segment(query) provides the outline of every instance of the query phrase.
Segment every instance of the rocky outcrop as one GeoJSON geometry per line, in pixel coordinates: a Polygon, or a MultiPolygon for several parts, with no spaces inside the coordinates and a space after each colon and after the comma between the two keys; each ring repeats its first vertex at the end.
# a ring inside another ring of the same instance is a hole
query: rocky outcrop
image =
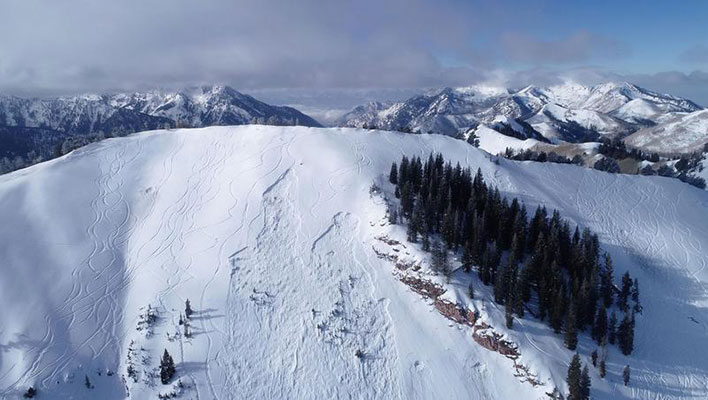
{"type": "Polygon", "coordinates": [[[411,276],[407,275],[403,275],[398,279],[409,287],[415,292],[427,298],[437,299],[441,295],[447,291],[440,286],[428,280],[421,279],[411,276]]]}
{"type": "Polygon", "coordinates": [[[476,313],[458,304],[456,304],[444,299],[435,299],[434,305],[438,312],[447,318],[457,323],[467,325],[471,327],[475,324],[477,318],[476,313]]]}
{"type": "Polygon", "coordinates": [[[479,326],[474,330],[472,336],[475,341],[476,342],[487,349],[501,354],[511,359],[517,359],[520,355],[517,346],[513,343],[504,339],[503,336],[491,330],[490,327],[485,324],[486,328],[479,326]]]}

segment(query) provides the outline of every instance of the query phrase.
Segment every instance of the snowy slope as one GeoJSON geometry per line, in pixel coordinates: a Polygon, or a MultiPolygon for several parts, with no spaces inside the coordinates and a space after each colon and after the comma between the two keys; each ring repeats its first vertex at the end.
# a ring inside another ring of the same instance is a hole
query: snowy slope
{"type": "Polygon", "coordinates": [[[501,134],[501,133],[484,125],[481,125],[473,131],[479,140],[479,148],[495,155],[500,153],[504,153],[507,148],[510,148],[514,150],[524,150],[529,149],[539,143],[539,141],[534,139],[526,139],[522,140],[517,138],[501,134]]]}
{"type": "Polygon", "coordinates": [[[630,146],[645,149],[649,151],[661,153],[690,153],[703,150],[703,146],[708,142],[708,109],[686,114],[677,114],[658,125],[639,130],[625,139],[626,144],[630,146]]]}
{"type": "Polygon", "coordinates": [[[596,111],[585,109],[570,109],[554,104],[547,104],[536,114],[526,121],[550,140],[562,140],[572,142],[579,142],[596,141],[599,136],[614,136],[630,132],[633,128],[627,123],[605,114],[596,111]]]}
{"type": "MultiPolygon", "coordinates": [[[[138,382],[126,379],[131,398],[153,398],[172,389],[147,375],[166,347],[177,361],[177,375],[185,385],[183,398],[352,398],[541,399],[557,385],[562,389],[570,353],[544,324],[524,318],[510,333],[503,329],[503,311],[487,300],[485,290],[471,303],[494,328],[518,344],[521,359],[544,385],[536,388],[514,376],[513,362],[474,343],[469,328],[453,325],[393,276],[394,266],[372,252],[378,236],[405,237],[402,227],[387,226],[383,201],[368,189],[402,154],[427,156],[431,151],[442,151],[450,159],[482,170],[487,180],[509,195],[521,197],[530,208],[541,203],[561,210],[562,215],[599,233],[603,249],[612,253],[618,274],[628,269],[639,279],[645,311],[638,319],[634,355],[626,358],[611,348],[604,382],[592,369],[593,399],[653,399],[704,398],[708,395],[708,253],[708,193],[668,178],[614,175],[567,165],[490,161],[488,154],[448,137],[358,130],[246,126],[148,132],[93,144],[60,158],[0,177],[0,249],[4,263],[0,289],[0,394],[12,399],[33,384],[48,398],[124,398],[127,394],[120,377],[126,374],[129,352],[138,370],[138,382]],[[177,320],[187,297],[195,310],[192,338],[181,336],[177,320]],[[147,305],[157,309],[158,319],[149,329],[135,330],[147,305]],[[621,368],[628,363],[633,367],[632,385],[621,386],[621,368]],[[89,376],[93,389],[84,388],[84,375],[89,376]]],[[[452,281],[451,292],[465,292],[467,278],[458,273],[452,281]]],[[[586,334],[578,346],[585,362],[594,348],[586,334]]],[[[412,245],[404,250],[414,259],[423,257],[412,245]]]]}
{"type": "Polygon", "coordinates": [[[635,99],[626,103],[614,111],[613,115],[620,119],[630,122],[642,123],[644,121],[652,121],[657,120],[661,111],[655,104],[643,99],[635,99]]]}

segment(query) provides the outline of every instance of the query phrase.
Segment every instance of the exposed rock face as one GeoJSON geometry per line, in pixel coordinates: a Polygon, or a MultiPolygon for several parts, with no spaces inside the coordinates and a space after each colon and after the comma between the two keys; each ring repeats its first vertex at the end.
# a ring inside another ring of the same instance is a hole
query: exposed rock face
{"type": "Polygon", "coordinates": [[[434,305],[438,312],[447,318],[457,323],[470,326],[474,326],[476,320],[476,316],[474,312],[459,305],[443,299],[435,299],[434,305]]]}
{"type": "Polygon", "coordinates": [[[501,338],[503,336],[493,331],[487,332],[488,328],[485,329],[475,329],[472,336],[477,343],[491,351],[497,352],[509,358],[514,359],[518,358],[520,354],[515,344],[501,338]]]}
{"type": "Polygon", "coordinates": [[[401,282],[402,282],[408,286],[415,292],[427,298],[437,299],[441,295],[445,293],[445,289],[438,285],[437,285],[430,281],[416,278],[412,276],[404,275],[400,277],[401,282]]]}

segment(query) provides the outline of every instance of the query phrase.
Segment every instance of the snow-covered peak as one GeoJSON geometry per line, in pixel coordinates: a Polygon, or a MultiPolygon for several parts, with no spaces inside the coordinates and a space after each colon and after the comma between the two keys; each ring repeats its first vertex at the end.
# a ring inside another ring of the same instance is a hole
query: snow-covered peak
{"type": "Polygon", "coordinates": [[[490,85],[483,85],[474,85],[454,88],[454,91],[462,95],[469,95],[483,97],[487,98],[501,96],[508,94],[508,89],[500,86],[490,85]]]}
{"type": "Polygon", "coordinates": [[[548,101],[552,102],[567,108],[578,108],[590,94],[591,90],[589,87],[569,81],[561,84],[551,86],[547,88],[540,88],[539,91],[546,95],[548,101]]]}
{"type": "Polygon", "coordinates": [[[10,97],[0,98],[0,121],[6,125],[49,128],[69,134],[89,134],[99,132],[121,134],[146,129],[186,123],[193,126],[226,125],[245,124],[250,122],[273,123],[288,125],[299,124],[311,126],[320,126],[313,119],[290,107],[271,106],[252,97],[241,93],[228,86],[215,85],[187,88],[177,91],[154,90],[145,92],[73,96],[54,99],[22,99],[10,97]]]}
{"type": "Polygon", "coordinates": [[[631,100],[620,107],[614,112],[615,116],[629,122],[639,122],[654,119],[657,115],[661,113],[661,109],[654,103],[648,100],[641,98],[636,98],[631,100]]]}
{"type": "Polygon", "coordinates": [[[440,133],[456,137],[481,123],[492,124],[499,114],[513,120],[521,119],[535,125],[535,129],[548,135],[547,139],[576,142],[586,140],[595,141],[602,135],[621,137],[646,126],[662,122],[669,114],[679,112],[693,112],[703,109],[689,100],[644,89],[628,82],[610,82],[592,86],[587,86],[570,81],[548,87],[528,86],[518,90],[509,90],[493,86],[476,85],[464,87],[431,90],[402,102],[392,104],[386,109],[356,108],[339,119],[337,125],[359,127],[364,126],[398,130],[440,133]]]}
{"type": "Polygon", "coordinates": [[[674,113],[669,116],[661,123],[640,130],[626,138],[625,142],[630,146],[643,149],[654,152],[667,154],[700,152],[708,142],[708,110],[702,110],[691,113],[674,113]]]}

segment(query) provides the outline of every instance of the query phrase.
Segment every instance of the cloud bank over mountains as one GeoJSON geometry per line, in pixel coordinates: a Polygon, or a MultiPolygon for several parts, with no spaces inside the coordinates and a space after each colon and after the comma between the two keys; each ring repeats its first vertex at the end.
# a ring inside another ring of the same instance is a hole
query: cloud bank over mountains
{"type": "Polygon", "coordinates": [[[590,30],[580,22],[574,26],[560,22],[552,29],[550,8],[561,6],[552,1],[533,1],[526,3],[404,0],[351,2],[218,0],[202,3],[179,0],[134,1],[101,3],[79,0],[57,3],[32,0],[3,2],[0,9],[0,35],[11,39],[0,42],[0,92],[22,95],[45,96],[93,92],[174,88],[202,84],[229,84],[244,90],[305,89],[320,90],[343,89],[417,88],[464,85],[487,82],[503,86],[544,85],[569,78],[588,84],[614,77],[693,98],[708,104],[708,79],[705,71],[706,47],[686,45],[685,52],[674,57],[683,68],[639,71],[624,68],[621,64],[640,56],[632,40],[606,29],[590,30]]]}

